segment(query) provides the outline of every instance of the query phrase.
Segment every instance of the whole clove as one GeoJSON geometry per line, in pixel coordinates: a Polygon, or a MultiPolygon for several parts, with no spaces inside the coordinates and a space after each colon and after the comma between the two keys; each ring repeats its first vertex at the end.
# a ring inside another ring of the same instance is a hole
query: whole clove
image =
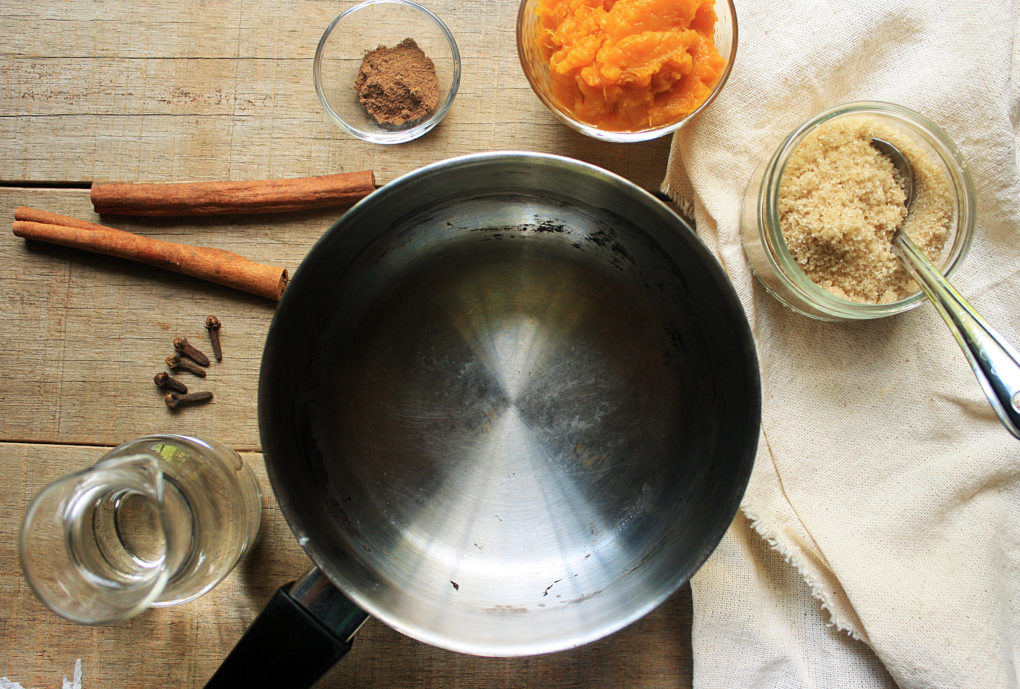
{"type": "Polygon", "coordinates": [[[180,394],[172,392],[168,393],[165,397],[165,403],[168,408],[174,409],[179,406],[204,402],[212,400],[213,394],[210,390],[186,394],[180,394]]]}
{"type": "Polygon", "coordinates": [[[176,351],[183,356],[188,358],[201,366],[206,367],[210,365],[210,360],[206,355],[191,344],[186,338],[176,337],[173,341],[173,345],[176,351]]]}
{"type": "Polygon", "coordinates": [[[215,358],[218,362],[222,360],[222,354],[219,329],[221,328],[221,323],[215,315],[211,315],[207,317],[205,324],[209,334],[215,358]]]}
{"type": "Polygon", "coordinates": [[[185,371],[200,377],[206,377],[206,371],[191,360],[178,355],[172,355],[165,358],[166,364],[170,370],[177,371],[185,371]]]}
{"type": "Polygon", "coordinates": [[[157,387],[182,394],[188,394],[188,389],[186,385],[166,372],[159,372],[154,376],[153,381],[157,387]]]}

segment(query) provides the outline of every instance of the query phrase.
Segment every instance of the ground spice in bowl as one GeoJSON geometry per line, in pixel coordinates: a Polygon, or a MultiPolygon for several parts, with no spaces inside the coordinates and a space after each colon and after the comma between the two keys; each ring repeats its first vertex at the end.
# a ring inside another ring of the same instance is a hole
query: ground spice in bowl
{"type": "Polygon", "coordinates": [[[435,65],[412,38],[406,38],[394,47],[381,46],[366,53],[354,84],[360,102],[372,120],[382,127],[398,129],[412,125],[428,117],[437,108],[439,97],[439,83],[435,65]]]}
{"type": "Polygon", "coordinates": [[[839,298],[866,304],[884,304],[903,299],[919,289],[891,250],[893,235],[902,222],[909,237],[937,265],[953,223],[954,201],[946,172],[914,142],[894,128],[866,116],[837,118],[821,125],[806,136],[787,160],[779,185],[778,208],[781,231],[790,253],[803,272],[815,283],[839,298]],[[917,187],[911,212],[907,217],[904,192],[891,162],[869,144],[874,137],[892,142],[906,155],[914,170],[917,187]]]}

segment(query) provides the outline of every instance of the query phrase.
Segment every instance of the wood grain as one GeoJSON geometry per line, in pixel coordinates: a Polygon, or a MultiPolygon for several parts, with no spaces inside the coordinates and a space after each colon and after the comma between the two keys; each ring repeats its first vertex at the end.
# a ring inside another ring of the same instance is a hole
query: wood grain
{"type": "MultiPolygon", "coordinates": [[[[260,351],[276,305],[265,300],[168,272],[63,248],[24,242],[6,231],[0,242],[0,324],[5,339],[0,369],[0,674],[31,688],[52,687],[82,658],[85,687],[201,686],[278,586],[299,576],[309,564],[272,499],[261,460],[256,415],[260,351]],[[46,610],[29,592],[16,561],[16,534],[26,504],[43,485],[66,472],[92,464],[108,447],[150,432],[176,432],[216,438],[243,452],[266,488],[263,536],[253,553],[215,590],[191,604],[147,612],[123,624],[95,628],[69,624],[46,610]],[[219,316],[225,357],[198,386],[217,395],[211,404],[170,413],[152,382],[178,335],[206,346],[205,316],[219,316]]],[[[355,0],[175,0],[41,3],[12,0],[0,15],[0,175],[0,217],[12,220],[16,205],[28,205],[171,241],[217,247],[292,270],[342,211],[330,209],[283,215],[193,219],[101,219],[92,212],[87,189],[22,188],[105,179],[160,182],[269,179],[372,169],[382,184],[427,163],[465,153],[504,149],[536,150],[579,158],[616,172],[649,189],[657,189],[665,172],[669,139],[628,146],[599,143],[572,132],[546,111],[530,90],[517,62],[514,32],[517,4],[506,0],[421,0],[446,21],[459,43],[464,65],[460,92],[445,122],[420,140],[396,146],[374,146],[349,137],[327,119],[313,92],[310,63],[325,25],[355,0]]],[[[526,687],[688,687],[691,683],[691,597],[687,587],[644,619],[601,642],[558,655],[496,660],[453,654],[413,641],[372,620],[361,631],[350,654],[319,686],[495,688],[526,687]]]]}
{"type": "MultiPolygon", "coordinates": [[[[103,454],[105,447],[62,446],[0,442],[0,583],[0,674],[31,688],[52,686],[63,673],[69,675],[76,659],[82,659],[85,687],[201,687],[278,586],[297,578],[309,565],[275,504],[259,453],[242,453],[244,460],[253,466],[265,493],[262,534],[254,550],[220,585],[198,600],[176,607],[150,610],[116,626],[87,627],[67,622],[48,611],[35,598],[21,576],[16,553],[16,531],[26,504],[43,486],[67,472],[89,466],[103,454]]],[[[316,686],[377,688],[424,687],[499,689],[583,687],[593,689],[688,687],[691,680],[690,618],[691,604],[689,587],[683,589],[644,619],[606,639],[569,652],[518,659],[481,658],[446,652],[403,636],[372,619],[358,633],[351,653],[316,686]]]]}
{"type": "MultiPolygon", "coordinates": [[[[272,303],[204,282],[114,259],[51,246],[35,246],[8,234],[0,243],[0,317],[7,341],[0,368],[5,394],[0,396],[0,526],[0,673],[29,687],[48,686],[82,657],[88,686],[201,686],[278,585],[297,577],[309,565],[268,494],[263,539],[252,555],[217,589],[190,605],[149,612],[123,624],[99,628],[76,627],[47,612],[34,598],[21,578],[14,549],[16,531],[27,502],[48,480],[93,463],[107,447],[148,432],[179,432],[220,439],[238,450],[258,451],[256,386],[262,346],[273,312],[272,303]],[[151,380],[178,334],[205,345],[204,318],[213,313],[223,321],[224,361],[212,364],[204,381],[185,377],[193,389],[212,389],[217,396],[213,403],[170,413],[151,380]]],[[[410,640],[374,621],[364,627],[351,654],[322,681],[321,686],[406,687],[642,687],[691,686],[690,595],[687,588],[639,623],[605,640],[568,653],[524,659],[484,659],[450,653],[410,640]]],[[[255,216],[217,220],[116,220],[126,229],[180,241],[202,237],[202,242],[295,267],[337,212],[313,211],[284,217],[255,216]]],[[[93,221],[87,190],[45,190],[0,188],[0,217],[13,218],[13,208],[24,203],[93,221]]],[[[247,453],[269,494],[260,455],[247,453]]]]}
{"type": "Polygon", "coordinates": [[[312,59],[321,33],[337,13],[355,4],[281,0],[202,2],[102,3],[74,0],[44,7],[22,0],[0,17],[0,30],[11,40],[0,47],[0,181],[113,179],[144,182],[235,180],[314,175],[373,168],[381,184],[429,162],[472,152],[511,149],[546,151],[579,158],[617,172],[646,188],[657,190],[664,176],[669,139],[630,145],[600,143],[574,132],[554,118],[531,91],[517,60],[515,32],[517,4],[503,0],[426,0],[423,4],[441,16],[455,36],[462,56],[462,81],[455,104],[441,125],[421,139],[396,146],[377,146],[352,138],[329,121],[318,102],[312,83],[312,59]]]}
{"type": "MultiPolygon", "coordinates": [[[[0,320],[4,325],[6,348],[0,359],[0,374],[5,394],[0,396],[0,440],[110,445],[154,430],[206,434],[241,449],[257,449],[256,389],[262,346],[276,305],[272,302],[182,275],[118,259],[54,246],[31,243],[12,236],[8,224],[0,244],[0,320]],[[153,374],[165,369],[164,358],[173,353],[173,337],[182,336],[211,350],[204,324],[207,315],[216,315],[222,322],[223,361],[212,365],[206,379],[189,387],[214,391],[215,403],[170,413],[152,381],[153,374]]],[[[240,253],[258,262],[296,268],[309,248],[343,211],[332,210],[290,215],[202,220],[177,221],[116,219],[118,228],[170,241],[198,243],[240,253]]],[[[50,191],[0,188],[0,218],[12,220],[15,206],[27,205],[94,222],[87,190],[50,191]]]]}

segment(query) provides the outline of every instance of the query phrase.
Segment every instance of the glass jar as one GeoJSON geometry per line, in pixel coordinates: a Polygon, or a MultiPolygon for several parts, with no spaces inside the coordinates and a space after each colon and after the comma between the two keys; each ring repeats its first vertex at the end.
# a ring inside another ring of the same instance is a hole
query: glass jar
{"type": "Polygon", "coordinates": [[[127,442],[107,452],[91,467],[64,476],[45,487],[26,509],[19,540],[19,554],[24,575],[35,594],[53,611],[73,621],[90,625],[127,619],[150,606],[169,606],[192,600],[217,585],[252,546],[260,529],[262,496],[253,471],[236,452],[219,443],[178,435],[151,435],[127,442]]]}
{"type": "Polygon", "coordinates": [[[945,246],[936,264],[943,275],[950,276],[964,259],[973,237],[976,213],[973,185],[962,156],[948,136],[935,124],[920,114],[894,104],[879,102],[856,102],[837,106],[817,114],[788,135],[769,158],[762,160],[753,174],[746,189],[741,210],[741,241],[746,258],[754,274],[766,289],[783,304],[806,316],[828,321],[851,321],[878,318],[906,312],[927,300],[920,290],[900,300],[881,304],[858,303],[834,295],[813,282],[798,265],[788,247],[781,229],[778,207],[780,183],[788,161],[806,136],[820,126],[839,118],[865,116],[892,130],[913,144],[940,169],[944,169],[953,206],[945,246]]]}

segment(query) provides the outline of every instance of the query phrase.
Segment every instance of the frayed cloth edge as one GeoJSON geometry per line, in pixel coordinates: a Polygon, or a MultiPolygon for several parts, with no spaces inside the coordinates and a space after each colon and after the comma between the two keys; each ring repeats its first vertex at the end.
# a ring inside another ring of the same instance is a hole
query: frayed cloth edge
{"type": "Polygon", "coordinates": [[[685,195],[681,194],[681,190],[674,189],[668,177],[660,184],[660,191],[671,199],[685,218],[694,218],[694,205],[693,200],[685,195]]]}
{"type": "Polygon", "coordinates": [[[792,566],[807,584],[812,595],[818,602],[827,615],[827,625],[847,634],[853,639],[870,645],[867,635],[839,615],[835,609],[831,595],[812,573],[799,562],[800,549],[781,542],[776,529],[768,524],[766,520],[750,508],[743,506],[741,509],[749,521],[752,529],[765,541],[768,546],[780,554],[784,561],[792,566]]]}

